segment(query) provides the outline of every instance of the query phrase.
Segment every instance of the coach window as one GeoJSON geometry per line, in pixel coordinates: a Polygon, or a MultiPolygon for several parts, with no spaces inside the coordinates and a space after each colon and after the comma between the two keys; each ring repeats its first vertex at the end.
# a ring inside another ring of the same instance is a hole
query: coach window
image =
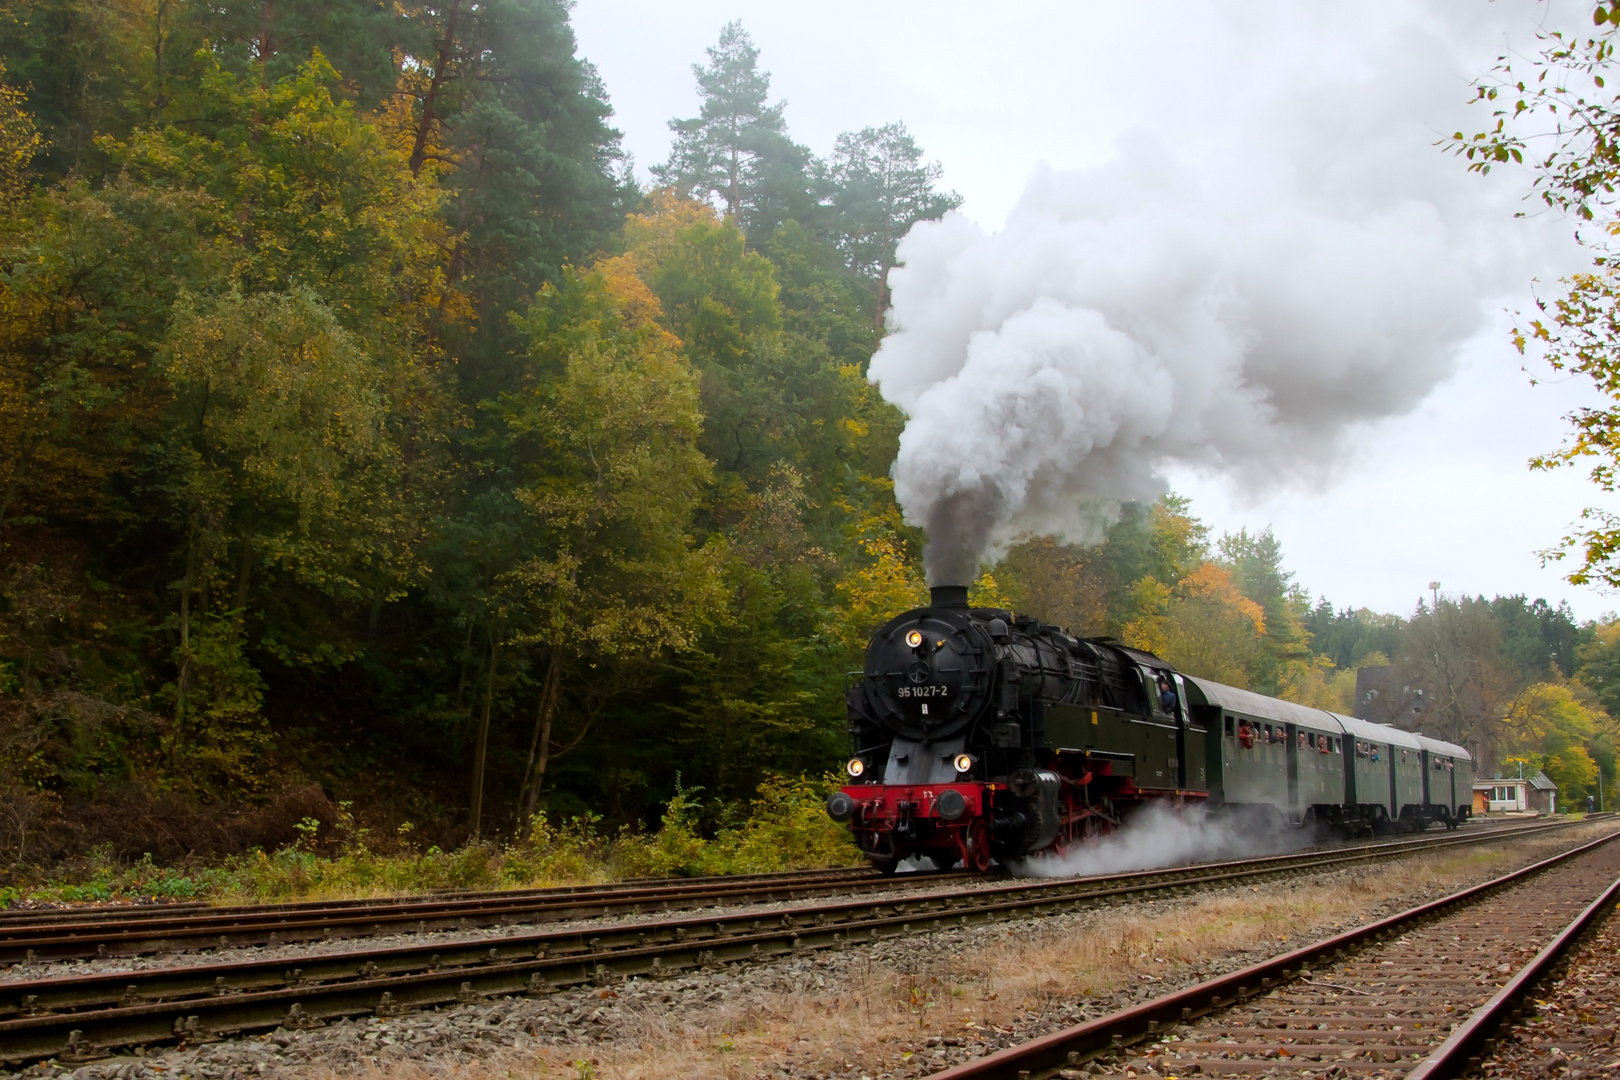
{"type": "Polygon", "coordinates": [[[1233,737],[1235,733],[1235,717],[1228,715],[1225,718],[1225,733],[1228,738],[1233,737]]]}

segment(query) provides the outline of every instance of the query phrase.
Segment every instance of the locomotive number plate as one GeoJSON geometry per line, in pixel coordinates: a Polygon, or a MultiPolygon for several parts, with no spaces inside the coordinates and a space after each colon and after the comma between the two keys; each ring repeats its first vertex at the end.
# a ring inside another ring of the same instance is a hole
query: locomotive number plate
{"type": "Polygon", "coordinates": [[[948,696],[948,687],[941,685],[926,685],[924,686],[905,686],[899,687],[897,693],[899,698],[943,698],[948,696]]]}

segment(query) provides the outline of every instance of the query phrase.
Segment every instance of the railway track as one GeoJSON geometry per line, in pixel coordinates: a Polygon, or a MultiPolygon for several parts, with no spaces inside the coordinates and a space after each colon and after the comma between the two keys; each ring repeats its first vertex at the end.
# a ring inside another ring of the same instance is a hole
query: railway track
{"type": "Polygon", "coordinates": [[[0,909],[0,934],[14,926],[150,920],[183,919],[197,913],[225,913],[244,915],[315,910],[342,910],[392,904],[430,904],[491,898],[555,898],[672,887],[700,887],[723,883],[743,888],[827,878],[874,879],[881,877],[867,866],[853,867],[700,877],[640,878],[608,883],[552,886],[522,889],[437,890],[420,894],[354,899],[309,901],[271,901],[249,904],[216,904],[200,901],[77,905],[60,907],[27,907],[0,909]]]}
{"type": "Polygon", "coordinates": [[[191,906],[181,909],[117,909],[113,912],[66,913],[41,919],[14,918],[0,922],[0,965],[91,958],[186,952],[214,948],[282,944],[388,934],[472,929],[521,922],[555,922],[652,911],[796,900],[863,888],[891,889],[906,883],[862,868],[694,881],[664,881],[613,886],[495,892],[441,897],[228,907],[191,906]]]}
{"type": "Polygon", "coordinates": [[[499,936],[307,955],[255,958],[168,968],[17,980],[0,983],[0,1061],[21,1062],[65,1054],[68,1059],[100,1056],[112,1048],[175,1040],[192,1041],[276,1026],[298,1027],[334,1017],[381,1013],[512,994],[544,994],[569,985],[604,984],[631,976],[654,977],[727,962],[771,959],[808,949],[840,947],[941,927],[948,919],[962,924],[1046,915],[1086,905],[1118,903],[1146,896],[1194,892],[1249,881],[1313,873],[1430,850],[1486,843],[1569,828],[1562,824],[1502,832],[1465,833],[1088,879],[1051,879],[877,896],[777,909],[535,931],[499,936]]]}
{"type": "MultiPolygon", "coordinates": [[[[397,934],[469,930],[518,924],[538,924],[713,907],[791,902],[850,892],[900,892],[924,883],[948,885],[951,881],[982,883],[985,877],[961,872],[885,877],[860,868],[701,879],[669,879],[605,886],[475,893],[436,897],[211,907],[124,908],[55,913],[33,918],[18,914],[0,920],[0,965],[190,952],[231,947],[269,946],[397,934]]],[[[1477,835],[1503,836],[1563,826],[1539,823],[1492,827],[1477,835]]],[[[1379,846],[1361,844],[1348,850],[1379,846]]]]}
{"type": "Polygon", "coordinates": [[[1613,910],[1620,890],[1619,832],[1510,874],[1238,971],[933,1074],[931,1080],[1074,1080],[1095,1075],[1233,1077],[1294,1074],[1403,1075],[1409,1080],[1450,1080],[1478,1063],[1480,1050],[1496,1025],[1513,1012],[1583,932],[1613,910]]]}

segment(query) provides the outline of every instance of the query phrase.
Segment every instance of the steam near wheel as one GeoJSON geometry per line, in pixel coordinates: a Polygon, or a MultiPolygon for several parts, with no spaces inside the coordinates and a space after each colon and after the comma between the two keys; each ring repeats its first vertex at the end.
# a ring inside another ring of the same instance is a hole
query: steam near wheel
{"type": "Polygon", "coordinates": [[[1260,695],[1181,673],[1157,657],[1106,638],[1077,638],[1032,618],[1000,609],[970,607],[965,586],[935,586],[928,606],[899,614],[875,634],[845,697],[853,752],[846,768],[852,782],[829,797],[828,814],[848,826],[874,866],[889,872],[907,857],[927,855],[936,865],[987,869],[993,857],[1005,861],[1043,855],[1112,831],[1145,804],[1169,803],[1232,816],[1241,828],[1306,827],[1350,835],[1456,825],[1472,811],[1472,760],[1463,748],[1413,733],[1260,695]]]}

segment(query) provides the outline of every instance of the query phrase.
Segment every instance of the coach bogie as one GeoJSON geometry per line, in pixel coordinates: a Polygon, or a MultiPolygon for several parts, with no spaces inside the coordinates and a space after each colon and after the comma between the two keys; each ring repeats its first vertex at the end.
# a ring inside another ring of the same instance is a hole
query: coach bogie
{"type": "Polygon", "coordinates": [[[1422,749],[1424,812],[1429,819],[1443,823],[1448,828],[1454,828],[1463,818],[1464,802],[1471,814],[1472,786],[1471,758],[1463,748],[1450,743],[1420,735],[1414,735],[1422,749]]]}

